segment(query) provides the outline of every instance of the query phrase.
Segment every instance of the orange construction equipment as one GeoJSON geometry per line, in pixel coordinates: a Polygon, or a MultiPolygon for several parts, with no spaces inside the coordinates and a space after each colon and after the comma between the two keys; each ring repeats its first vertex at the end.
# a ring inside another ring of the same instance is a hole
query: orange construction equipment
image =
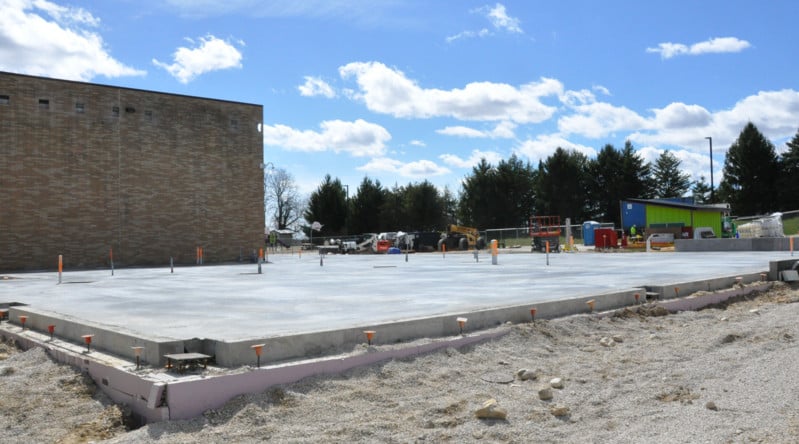
{"type": "Polygon", "coordinates": [[[560,216],[531,216],[529,220],[529,234],[532,239],[531,244],[531,251],[546,251],[546,242],[549,242],[550,251],[559,251],[559,244],[561,233],[560,216]]]}

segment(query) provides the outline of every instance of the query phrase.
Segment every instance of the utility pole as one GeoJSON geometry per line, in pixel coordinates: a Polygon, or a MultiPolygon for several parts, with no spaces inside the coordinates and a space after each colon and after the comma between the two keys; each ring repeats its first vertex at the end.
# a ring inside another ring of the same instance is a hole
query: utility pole
{"type": "Polygon", "coordinates": [[[710,203],[715,203],[714,194],[714,190],[713,167],[713,150],[712,137],[709,136],[704,138],[709,141],[710,159],[710,184],[711,188],[710,193],[711,193],[710,198],[710,203]]]}

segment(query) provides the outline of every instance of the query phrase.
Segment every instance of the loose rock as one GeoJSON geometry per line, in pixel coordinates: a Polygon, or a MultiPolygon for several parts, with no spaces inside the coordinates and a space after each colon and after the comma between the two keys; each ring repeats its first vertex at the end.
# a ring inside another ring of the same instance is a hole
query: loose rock
{"type": "Polygon", "coordinates": [[[490,399],[484,403],[482,408],[478,409],[475,413],[476,417],[480,419],[499,419],[504,420],[507,416],[507,412],[504,408],[500,407],[495,399],[490,399]]]}
{"type": "Polygon", "coordinates": [[[553,406],[550,410],[551,414],[556,417],[561,417],[565,416],[569,414],[569,408],[565,406],[561,405],[555,405],[557,406],[553,406]]]}
{"type": "Polygon", "coordinates": [[[529,380],[536,380],[538,377],[538,372],[536,371],[532,371],[528,369],[521,369],[517,371],[517,376],[520,380],[524,381],[529,380]]]}
{"type": "Polygon", "coordinates": [[[553,399],[553,393],[551,389],[552,388],[543,388],[538,391],[538,393],[539,399],[545,401],[553,399]]]}
{"type": "Polygon", "coordinates": [[[553,388],[559,389],[563,389],[564,388],[564,384],[562,379],[560,378],[552,378],[550,382],[550,386],[553,388]]]}
{"type": "Polygon", "coordinates": [[[615,346],[615,342],[612,338],[608,337],[602,337],[599,342],[602,346],[609,347],[615,346]]]}
{"type": "Polygon", "coordinates": [[[713,401],[708,401],[705,406],[708,410],[718,411],[717,410],[719,409],[713,401]]]}

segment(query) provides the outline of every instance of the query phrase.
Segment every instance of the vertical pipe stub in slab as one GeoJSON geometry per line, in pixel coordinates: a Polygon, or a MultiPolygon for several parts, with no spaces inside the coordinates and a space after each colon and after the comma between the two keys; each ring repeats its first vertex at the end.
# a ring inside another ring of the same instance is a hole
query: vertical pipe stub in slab
{"type": "Polygon", "coordinates": [[[467,318],[463,317],[458,317],[457,319],[456,317],[457,324],[458,323],[460,334],[463,335],[463,329],[467,321],[467,318]]]}
{"type": "Polygon", "coordinates": [[[498,242],[496,239],[492,239],[491,244],[492,264],[493,265],[497,265],[498,263],[498,242]]]}
{"type": "Polygon", "coordinates": [[[24,315],[20,315],[19,318],[19,320],[23,331],[25,329],[25,325],[28,318],[28,316],[24,315]]]}
{"type": "Polygon", "coordinates": [[[739,276],[740,277],[735,277],[735,285],[740,286],[742,286],[742,280],[743,278],[739,276]]]}
{"type": "Polygon", "coordinates": [[[140,359],[142,352],[144,348],[143,346],[132,346],[131,348],[133,349],[136,360],[136,370],[139,370],[140,366],[140,359]]]}
{"type": "Polygon", "coordinates": [[[94,336],[93,334],[86,334],[88,335],[83,335],[81,336],[83,339],[87,347],[87,353],[91,352],[90,351],[90,346],[92,342],[92,340],[94,336]]]}
{"type": "Polygon", "coordinates": [[[256,355],[257,363],[257,368],[260,368],[260,357],[262,354],[263,349],[266,345],[262,343],[260,344],[251,345],[251,347],[254,351],[256,355]]]}
{"type": "Polygon", "coordinates": [[[373,338],[376,332],[373,330],[367,330],[363,332],[365,335],[367,339],[367,343],[370,347],[373,338]]]}

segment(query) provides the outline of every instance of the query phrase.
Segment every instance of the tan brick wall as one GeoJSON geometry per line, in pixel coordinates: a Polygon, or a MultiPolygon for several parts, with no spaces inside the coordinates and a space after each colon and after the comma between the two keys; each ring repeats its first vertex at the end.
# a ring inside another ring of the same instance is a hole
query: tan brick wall
{"type": "Polygon", "coordinates": [[[233,260],[263,245],[263,143],[259,128],[263,113],[263,106],[11,74],[0,72],[0,270],[54,269],[61,253],[66,267],[89,268],[108,266],[109,248],[113,248],[115,265],[166,265],[173,256],[177,263],[194,263],[196,246],[203,246],[206,263],[233,260]]]}

